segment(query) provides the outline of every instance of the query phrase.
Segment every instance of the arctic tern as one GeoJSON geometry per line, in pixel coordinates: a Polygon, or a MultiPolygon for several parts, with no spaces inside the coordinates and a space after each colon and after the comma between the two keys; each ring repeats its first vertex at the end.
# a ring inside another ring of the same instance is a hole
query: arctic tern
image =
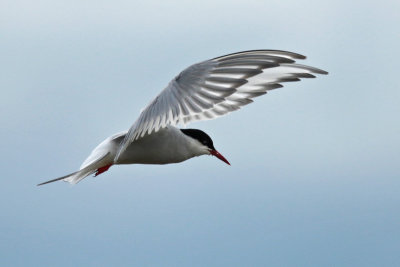
{"type": "Polygon", "coordinates": [[[266,94],[268,91],[282,87],[281,83],[298,81],[302,78],[315,78],[314,74],[329,74],[321,69],[295,63],[297,59],[302,60],[305,56],[291,52],[276,50],[251,50],[226,55],[201,62],[190,66],[177,75],[158,96],[148,104],[128,131],[117,133],[106,139],[95,148],[81,166],[79,170],[68,175],[38,184],[41,185],[60,180],[75,184],[92,174],[96,176],[108,170],[112,165],[127,164],[163,164],[178,163],[202,155],[212,155],[230,165],[227,159],[215,149],[212,139],[203,131],[196,129],[182,129],[175,127],[195,121],[213,119],[239,109],[243,106],[253,102],[253,98],[266,94]]]}

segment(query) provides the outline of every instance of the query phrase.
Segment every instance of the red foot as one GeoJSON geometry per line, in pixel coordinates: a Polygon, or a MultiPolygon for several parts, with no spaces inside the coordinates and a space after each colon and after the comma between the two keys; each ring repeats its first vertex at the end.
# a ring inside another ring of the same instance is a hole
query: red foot
{"type": "Polygon", "coordinates": [[[97,176],[102,173],[108,170],[112,165],[112,164],[108,165],[102,167],[98,169],[97,170],[95,174],[95,176],[97,176]]]}

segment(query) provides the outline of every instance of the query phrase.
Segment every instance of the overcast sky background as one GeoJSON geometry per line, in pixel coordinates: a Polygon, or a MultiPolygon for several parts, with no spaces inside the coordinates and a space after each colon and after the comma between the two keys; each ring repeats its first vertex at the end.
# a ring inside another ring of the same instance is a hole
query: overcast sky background
{"type": "Polygon", "coordinates": [[[0,4],[0,113],[1,176],[0,265],[5,266],[377,266],[400,266],[400,169],[400,85],[399,81],[400,1],[254,1],[121,1],[35,1],[3,0],[0,4]],[[216,120],[190,124],[210,134],[216,147],[233,165],[228,166],[213,157],[199,157],[180,164],[161,166],[115,166],[97,178],[88,177],[76,186],[61,182],[39,187],[35,184],[75,171],[96,145],[112,134],[129,128],[142,108],[184,68],[196,62],[233,52],[260,48],[288,50],[309,56],[303,63],[329,71],[329,75],[289,84],[262,97],[240,111],[216,120]]]}

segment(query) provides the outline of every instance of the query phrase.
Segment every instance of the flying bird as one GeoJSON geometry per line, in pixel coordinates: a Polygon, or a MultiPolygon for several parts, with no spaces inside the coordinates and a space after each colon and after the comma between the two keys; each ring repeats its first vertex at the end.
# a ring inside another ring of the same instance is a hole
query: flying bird
{"type": "Polygon", "coordinates": [[[295,63],[297,59],[302,60],[305,56],[291,52],[276,50],[251,50],[226,55],[201,62],[188,67],[172,80],[160,94],[145,107],[129,130],[112,135],[99,144],[82,164],[79,170],[65,176],[38,184],[42,185],[60,180],[75,184],[91,174],[96,176],[106,171],[113,165],[126,164],[163,164],[178,163],[202,155],[212,155],[230,165],[227,159],[215,149],[214,144],[209,135],[199,129],[179,129],[176,125],[185,125],[190,122],[217,118],[239,109],[243,106],[253,102],[253,98],[266,94],[268,91],[282,87],[281,83],[298,81],[302,78],[315,78],[314,74],[329,74],[321,69],[295,63]]]}

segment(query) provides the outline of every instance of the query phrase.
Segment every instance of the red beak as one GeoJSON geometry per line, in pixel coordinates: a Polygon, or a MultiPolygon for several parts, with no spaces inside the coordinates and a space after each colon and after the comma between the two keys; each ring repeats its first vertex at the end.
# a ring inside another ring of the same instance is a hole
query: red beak
{"type": "Polygon", "coordinates": [[[230,165],[230,163],[226,160],[224,156],[223,156],[216,150],[212,150],[210,151],[211,155],[215,156],[219,159],[223,161],[227,164],[230,165]]]}

